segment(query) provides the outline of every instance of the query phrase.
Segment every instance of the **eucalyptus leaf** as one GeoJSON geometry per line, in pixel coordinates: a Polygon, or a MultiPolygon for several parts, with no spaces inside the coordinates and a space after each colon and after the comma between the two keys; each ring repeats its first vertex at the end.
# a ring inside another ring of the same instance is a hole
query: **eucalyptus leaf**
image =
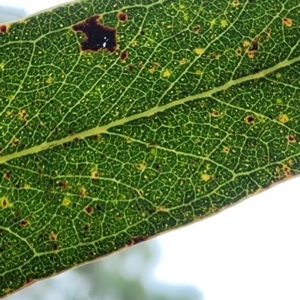
{"type": "Polygon", "coordinates": [[[37,280],[146,240],[161,233],[205,218],[300,171],[299,77],[300,67],[299,21],[300,4],[294,0],[247,1],[153,0],[124,0],[120,1],[82,0],[57,7],[14,23],[0,25],[0,97],[1,113],[0,166],[2,176],[0,190],[0,296],[6,295],[37,280]]]}

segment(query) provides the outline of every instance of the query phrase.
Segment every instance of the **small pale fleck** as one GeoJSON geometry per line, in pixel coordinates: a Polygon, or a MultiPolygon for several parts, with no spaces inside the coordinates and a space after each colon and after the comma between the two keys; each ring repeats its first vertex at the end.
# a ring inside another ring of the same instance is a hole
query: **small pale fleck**
{"type": "Polygon", "coordinates": [[[170,76],[171,75],[171,71],[169,69],[165,69],[162,74],[162,77],[166,78],[170,76]]]}
{"type": "Polygon", "coordinates": [[[65,197],[62,201],[62,205],[65,206],[69,206],[71,204],[71,200],[69,198],[65,197]]]}
{"type": "Polygon", "coordinates": [[[250,42],[248,40],[244,40],[243,42],[243,46],[244,48],[248,48],[250,46],[250,42]]]}
{"type": "Polygon", "coordinates": [[[208,182],[211,178],[212,177],[208,174],[202,174],[201,177],[202,180],[206,182],[208,182]]]}
{"type": "Polygon", "coordinates": [[[221,20],[221,21],[220,24],[221,22],[221,27],[224,28],[228,26],[228,24],[227,20],[223,19],[225,20],[221,20]]]}
{"type": "Polygon", "coordinates": [[[199,56],[203,54],[204,52],[204,48],[194,48],[193,52],[197,55],[199,55],[199,56]]]}

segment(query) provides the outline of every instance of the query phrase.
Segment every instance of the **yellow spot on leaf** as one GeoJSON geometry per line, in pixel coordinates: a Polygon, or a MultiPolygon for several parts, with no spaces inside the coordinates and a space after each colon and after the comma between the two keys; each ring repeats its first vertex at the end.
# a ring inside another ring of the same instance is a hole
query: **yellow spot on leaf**
{"type": "Polygon", "coordinates": [[[169,69],[165,69],[162,74],[163,77],[166,78],[170,76],[171,75],[171,71],[169,69]]]}
{"type": "Polygon", "coordinates": [[[137,42],[135,40],[131,42],[131,46],[135,47],[136,45],[137,47],[137,42]]]}
{"type": "Polygon", "coordinates": [[[244,48],[248,48],[250,46],[250,42],[248,40],[244,40],[243,42],[243,46],[244,48]]]}
{"type": "Polygon", "coordinates": [[[3,209],[5,209],[13,206],[9,201],[7,197],[3,196],[5,197],[1,197],[0,200],[0,207],[3,209]]]}
{"type": "Polygon", "coordinates": [[[207,174],[202,174],[201,177],[202,180],[206,182],[208,182],[211,178],[211,176],[207,174]]]}
{"type": "Polygon", "coordinates": [[[229,154],[230,149],[228,147],[224,146],[223,148],[223,152],[227,154],[228,152],[229,154]]]}
{"type": "Polygon", "coordinates": [[[99,178],[99,174],[97,170],[92,170],[91,175],[92,178],[94,179],[99,178]]]}
{"type": "Polygon", "coordinates": [[[30,185],[25,183],[24,186],[25,191],[26,190],[30,189],[30,185]]]}
{"type": "Polygon", "coordinates": [[[216,19],[214,19],[210,21],[210,26],[213,27],[216,23],[216,19]]]}
{"type": "Polygon", "coordinates": [[[71,204],[71,200],[69,198],[65,197],[62,201],[62,205],[65,206],[69,206],[71,204]]]}
{"type": "Polygon", "coordinates": [[[18,118],[21,120],[26,120],[26,118],[27,114],[25,109],[21,109],[23,110],[20,110],[18,114],[18,118]]]}
{"type": "Polygon", "coordinates": [[[152,155],[156,155],[157,151],[156,148],[151,148],[150,152],[152,155]]]}
{"type": "Polygon", "coordinates": [[[53,78],[52,77],[48,77],[46,81],[47,84],[52,84],[53,82],[53,78]]]}
{"type": "Polygon", "coordinates": [[[199,76],[201,76],[203,73],[203,71],[201,70],[196,70],[195,74],[199,76]]]}
{"type": "Polygon", "coordinates": [[[280,115],[278,119],[279,119],[280,122],[285,123],[289,121],[288,115],[287,114],[283,114],[281,115],[280,115]]]}
{"type": "Polygon", "coordinates": [[[139,171],[143,172],[146,168],[146,164],[144,162],[142,163],[136,165],[136,166],[139,171]]]}
{"type": "Polygon", "coordinates": [[[247,51],[247,56],[251,59],[253,59],[255,55],[255,51],[251,50],[252,51],[247,51]]]}
{"type": "Polygon", "coordinates": [[[180,65],[184,65],[188,63],[188,60],[185,58],[184,58],[179,61],[180,65]]]}
{"type": "Polygon", "coordinates": [[[223,19],[225,20],[221,20],[221,21],[220,24],[221,22],[221,27],[224,28],[228,26],[228,24],[227,20],[223,19]]]}
{"type": "Polygon", "coordinates": [[[193,52],[197,55],[202,55],[204,52],[204,48],[194,48],[193,52]]]}

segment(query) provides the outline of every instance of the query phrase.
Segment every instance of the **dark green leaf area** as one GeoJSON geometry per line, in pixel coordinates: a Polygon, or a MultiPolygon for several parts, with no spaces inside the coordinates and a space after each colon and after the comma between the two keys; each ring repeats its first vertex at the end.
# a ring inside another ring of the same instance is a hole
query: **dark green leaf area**
{"type": "Polygon", "coordinates": [[[162,232],[173,229],[211,215],[228,206],[283,179],[299,174],[300,166],[299,87],[300,60],[299,33],[299,5],[297,1],[270,1],[262,3],[255,1],[211,1],[125,0],[121,2],[93,0],[84,0],[69,4],[29,18],[0,28],[0,137],[0,296],[5,295],[33,281],[143,241],[162,232]],[[116,31],[116,48],[109,50],[103,35],[92,40],[103,43],[90,49],[86,48],[87,31],[77,29],[90,18],[96,21],[95,26],[105,26],[116,31]]]}
{"type": "Polygon", "coordinates": [[[21,23],[12,24],[6,35],[1,36],[0,52],[4,54],[2,64],[3,78],[0,82],[0,88],[4,90],[2,108],[6,126],[5,137],[1,142],[3,154],[12,153],[48,141],[54,140],[117,120],[143,112],[154,107],[162,105],[221,86],[231,79],[255,73],[285,59],[295,57],[299,50],[296,37],[300,35],[297,26],[283,28],[285,40],[281,42],[282,28],[282,20],[288,12],[290,18],[296,15],[296,7],[281,11],[281,5],[272,5],[261,8],[255,3],[240,4],[236,6],[223,1],[200,5],[195,1],[186,5],[167,1],[125,5],[116,4],[104,5],[100,2],[83,1],[52,10],[26,20],[25,24],[21,23]],[[81,52],[79,45],[85,38],[84,34],[74,32],[71,26],[84,20],[90,15],[100,15],[99,21],[111,28],[116,28],[118,48],[112,55],[103,49],[97,52],[81,52]],[[129,18],[124,22],[118,21],[118,14],[122,10],[129,18]],[[123,62],[120,58],[125,50],[127,57],[123,62]],[[14,72],[13,66],[18,66],[18,71],[14,72]],[[15,83],[7,90],[7,84],[15,83]],[[277,9],[283,17],[278,18],[277,9]],[[5,39],[13,42],[5,43],[5,39]]]}

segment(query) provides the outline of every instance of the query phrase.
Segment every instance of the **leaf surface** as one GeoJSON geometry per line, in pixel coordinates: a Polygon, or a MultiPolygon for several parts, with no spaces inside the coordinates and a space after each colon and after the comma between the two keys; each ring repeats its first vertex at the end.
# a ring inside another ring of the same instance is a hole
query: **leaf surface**
{"type": "Polygon", "coordinates": [[[283,179],[299,173],[299,111],[300,33],[299,26],[300,4],[293,0],[285,1],[273,0],[262,3],[252,1],[146,0],[127,0],[119,1],[83,0],[53,9],[12,24],[0,25],[0,80],[1,146],[0,167],[2,176],[0,190],[0,296],[4,296],[31,282],[145,240],[160,233],[204,218],[283,179]]]}

